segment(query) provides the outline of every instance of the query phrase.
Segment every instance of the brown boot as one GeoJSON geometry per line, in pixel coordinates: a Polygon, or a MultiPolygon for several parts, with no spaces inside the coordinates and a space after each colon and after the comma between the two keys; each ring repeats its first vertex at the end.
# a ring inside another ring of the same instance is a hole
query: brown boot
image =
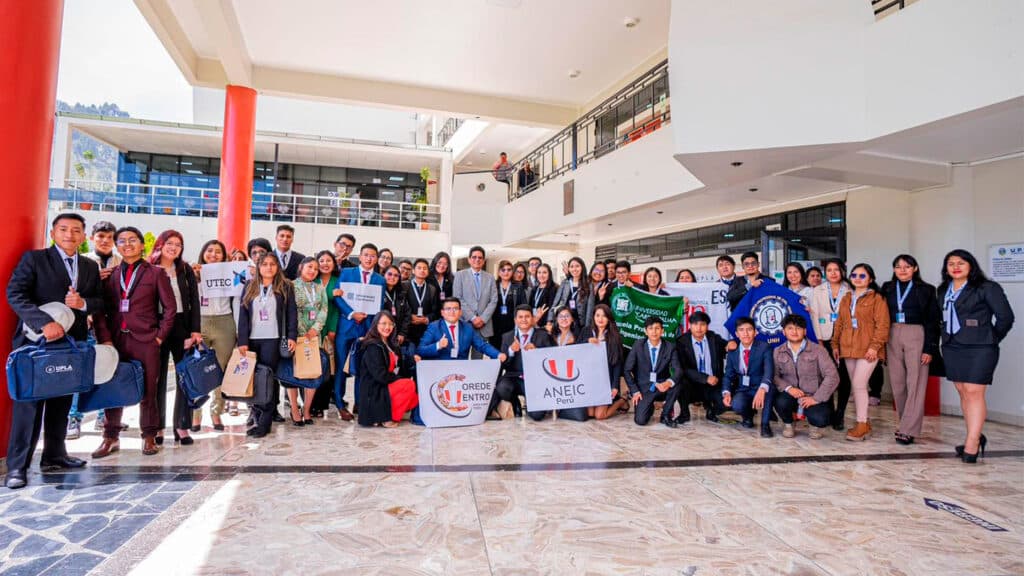
{"type": "Polygon", "coordinates": [[[94,459],[101,459],[119,451],[119,441],[116,439],[104,438],[100,446],[96,450],[92,452],[91,457],[94,459]]]}
{"type": "Polygon", "coordinates": [[[850,441],[863,441],[870,438],[872,429],[868,422],[857,422],[855,428],[851,429],[846,435],[846,439],[850,441]]]}
{"type": "Polygon", "coordinates": [[[157,454],[159,450],[154,437],[145,437],[142,450],[142,454],[148,456],[157,454]]]}

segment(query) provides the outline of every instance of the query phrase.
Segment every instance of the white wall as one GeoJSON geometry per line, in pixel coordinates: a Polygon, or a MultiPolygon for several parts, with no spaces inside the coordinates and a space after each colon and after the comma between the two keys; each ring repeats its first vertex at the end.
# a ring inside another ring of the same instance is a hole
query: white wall
{"type": "MultiPolygon", "coordinates": [[[[257,116],[256,125],[259,130],[334,137],[411,144],[426,144],[425,140],[416,141],[417,123],[415,113],[378,108],[360,107],[342,104],[285,98],[260,94],[257,101],[257,116]]],[[[194,123],[202,125],[222,126],[224,117],[224,90],[195,87],[193,97],[194,123]]]]}
{"type": "Polygon", "coordinates": [[[896,255],[910,250],[910,229],[907,224],[910,205],[910,194],[905,191],[871,187],[849,191],[846,202],[847,236],[847,260],[850,266],[860,262],[871,264],[879,277],[887,277],[890,270],[891,259],[896,255]]]}
{"type": "Polygon", "coordinates": [[[476,245],[496,246],[502,244],[502,213],[507,202],[508,188],[506,184],[496,181],[490,173],[455,174],[452,196],[451,212],[452,216],[452,244],[469,246],[476,245]],[[478,184],[483,184],[485,188],[482,192],[477,189],[478,184]]]}

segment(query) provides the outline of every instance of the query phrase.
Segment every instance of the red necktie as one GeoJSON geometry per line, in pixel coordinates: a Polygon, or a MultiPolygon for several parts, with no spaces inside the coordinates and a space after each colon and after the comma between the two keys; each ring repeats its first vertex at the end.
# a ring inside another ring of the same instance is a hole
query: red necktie
{"type": "MultiPolygon", "coordinates": [[[[134,263],[127,265],[126,277],[127,275],[126,289],[122,291],[122,299],[127,301],[129,293],[127,290],[131,287],[134,275],[134,263]]],[[[126,332],[127,326],[126,317],[122,314],[121,330],[126,332]]]]}
{"type": "Polygon", "coordinates": [[[452,346],[454,347],[457,342],[456,332],[456,328],[454,324],[450,325],[449,326],[450,331],[452,338],[452,346]]]}
{"type": "Polygon", "coordinates": [[[370,274],[366,271],[363,271],[362,274],[363,283],[366,284],[368,283],[368,274],[370,274]]]}
{"type": "Polygon", "coordinates": [[[744,364],[747,368],[749,371],[749,362],[751,349],[746,349],[743,351],[744,359],[744,364]]]}
{"type": "Polygon", "coordinates": [[[528,335],[526,334],[522,334],[521,337],[522,341],[522,345],[525,349],[526,344],[527,346],[528,335]]]}

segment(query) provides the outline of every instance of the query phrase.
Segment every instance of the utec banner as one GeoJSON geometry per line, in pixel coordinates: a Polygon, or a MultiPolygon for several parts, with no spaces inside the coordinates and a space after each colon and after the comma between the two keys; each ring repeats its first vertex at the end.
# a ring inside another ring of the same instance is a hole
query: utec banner
{"type": "Polygon", "coordinates": [[[236,297],[241,296],[244,285],[248,279],[249,270],[247,262],[225,262],[221,263],[204,264],[201,268],[201,281],[202,287],[201,292],[203,297],[236,297]]]}
{"type": "Polygon", "coordinates": [[[677,296],[661,296],[645,292],[629,287],[618,287],[613,290],[610,301],[613,314],[626,346],[632,346],[636,340],[646,338],[644,324],[648,317],[655,315],[661,318],[664,325],[665,334],[670,337],[675,334],[685,311],[684,298],[677,296]]]}
{"type": "Polygon", "coordinates": [[[527,407],[530,411],[555,410],[605,405],[611,402],[606,346],[586,343],[568,346],[539,348],[523,351],[524,384],[526,395],[527,407]]]}
{"type": "Polygon", "coordinates": [[[381,310],[382,291],[382,287],[378,285],[347,282],[342,282],[337,285],[343,292],[342,298],[350,305],[354,312],[361,312],[371,316],[374,315],[381,310]]]}
{"type": "Polygon", "coordinates": [[[664,289],[673,296],[683,296],[685,309],[681,323],[683,333],[689,332],[688,316],[697,311],[702,311],[709,314],[711,321],[708,329],[729,340],[730,334],[726,333],[725,324],[729,317],[727,296],[728,286],[720,282],[702,282],[700,283],[667,283],[664,289]]]}
{"type": "Polygon", "coordinates": [[[420,416],[426,427],[449,427],[479,425],[485,421],[500,366],[499,361],[494,359],[477,360],[424,360],[416,363],[420,416]]]}

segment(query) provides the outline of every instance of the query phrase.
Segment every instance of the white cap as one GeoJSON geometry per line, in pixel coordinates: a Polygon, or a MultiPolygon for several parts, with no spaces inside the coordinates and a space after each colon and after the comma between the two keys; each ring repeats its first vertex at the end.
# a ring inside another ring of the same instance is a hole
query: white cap
{"type": "MultiPolygon", "coordinates": [[[[75,319],[73,311],[63,303],[59,302],[50,302],[40,306],[39,310],[49,315],[55,321],[62,326],[65,332],[71,329],[74,323],[75,319]]],[[[31,341],[36,342],[44,336],[41,333],[37,333],[26,324],[23,327],[23,331],[26,337],[31,341]]]]}
{"type": "Polygon", "coordinates": [[[109,381],[113,378],[119,363],[119,355],[117,350],[111,345],[96,345],[95,350],[96,354],[95,359],[94,384],[98,385],[103,384],[109,381]]]}

